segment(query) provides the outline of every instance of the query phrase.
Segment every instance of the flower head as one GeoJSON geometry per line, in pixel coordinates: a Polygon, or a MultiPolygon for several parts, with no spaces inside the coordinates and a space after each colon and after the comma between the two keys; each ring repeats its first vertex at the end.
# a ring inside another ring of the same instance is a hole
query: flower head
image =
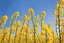
{"type": "Polygon", "coordinates": [[[14,14],[17,18],[19,16],[19,12],[15,12],[14,14]]]}
{"type": "Polygon", "coordinates": [[[44,19],[46,15],[46,13],[47,12],[43,11],[42,10],[41,15],[44,19]]]}
{"type": "Polygon", "coordinates": [[[19,16],[20,15],[19,12],[15,12],[11,17],[11,19],[13,19],[19,16]]]}
{"type": "Polygon", "coordinates": [[[16,26],[14,24],[12,27],[13,32],[14,31],[16,30],[16,26]]]}
{"type": "Polygon", "coordinates": [[[64,5],[62,5],[62,8],[64,8],[64,5]]]}
{"type": "Polygon", "coordinates": [[[16,23],[17,26],[21,25],[21,23],[22,22],[18,21],[16,23]]]}
{"type": "Polygon", "coordinates": [[[59,0],[63,3],[61,4],[64,4],[64,0],[59,0]]]}
{"type": "Polygon", "coordinates": [[[28,18],[27,15],[24,15],[23,20],[24,22],[27,21],[28,18]]]}
{"type": "Polygon", "coordinates": [[[58,12],[56,11],[55,10],[54,14],[57,19],[58,16],[58,12]]]}
{"type": "Polygon", "coordinates": [[[43,36],[45,33],[45,31],[43,29],[41,33],[42,33],[43,36]]]}
{"type": "Polygon", "coordinates": [[[6,15],[2,17],[3,21],[4,21],[8,20],[8,15],[7,17],[6,15]]]}
{"type": "Polygon", "coordinates": [[[38,23],[36,23],[35,26],[35,28],[38,28],[38,23]]]}
{"type": "Polygon", "coordinates": [[[33,8],[29,8],[28,10],[28,14],[31,16],[35,15],[34,14],[34,12],[33,8]]]}
{"type": "Polygon", "coordinates": [[[58,11],[59,5],[59,3],[56,4],[56,8],[58,11]]]}
{"type": "Polygon", "coordinates": [[[36,18],[36,22],[37,21],[41,18],[38,16],[34,17],[36,18]]]}
{"type": "Polygon", "coordinates": [[[44,25],[44,20],[42,20],[42,25],[44,25]]]}
{"type": "Polygon", "coordinates": [[[25,29],[27,29],[27,24],[24,24],[23,27],[25,29]]]}
{"type": "Polygon", "coordinates": [[[31,19],[29,15],[27,19],[29,22],[31,19]]]}

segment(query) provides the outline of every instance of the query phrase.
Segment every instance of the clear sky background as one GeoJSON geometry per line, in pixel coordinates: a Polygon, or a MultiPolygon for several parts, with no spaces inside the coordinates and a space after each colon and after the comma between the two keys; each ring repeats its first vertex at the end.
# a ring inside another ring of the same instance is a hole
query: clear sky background
{"type": "Polygon", "coordinates": [[[28,11],[29,7],[33,8],[35,11],[35,15],[39,15],[41,12],[41,11],[45,10],[47,14],[45,20],[46,25],[47,24],[51,22],[52,22],[53,26],[54,30],[55,29],[54,16],[53,12],[54,13],[56,2],[59,0],[0,0],[0,18],[5,15],[7,15],[9,18],[7,22],[6,26],[9,26],[8,22],[10,21],[10,17],[14,12],[19,11],[20,12],[20,16],[19,19],[22,20],[22,19],[24,15],[24,14],[28,14],[28,11]]]}

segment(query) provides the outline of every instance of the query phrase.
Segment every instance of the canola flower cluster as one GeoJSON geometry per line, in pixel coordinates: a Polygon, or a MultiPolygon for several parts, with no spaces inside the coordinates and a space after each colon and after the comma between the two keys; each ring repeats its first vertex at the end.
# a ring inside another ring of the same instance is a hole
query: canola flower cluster
{"type": "MultiPolygon", "coordinates": [[[[25,14],[23,18],[22,17],[22,21],[18,20],[18,18],[20,15],[20,13],[18,12],[14,12],[16,13],[12,14],[10,23],[10,27],[8,27],[4,28],[4,24],[5,26],[7,19],[8,21],[8,16],[6,15],[1,18],[0,19],[0,43],[60,43],[59,40],[59,36],[57,32],[57,31],[52,28],[52,23],[46,24],[44,21],[44,20],[46,16],[46,12],[44,11],[41,12],[40,15],[35,16],[35,12],[33,8],[29,8],[28,11],[28,15],[25,14]],[[41,31],[38,30],[41,29],[41,31]]],[[[61,38],[61,43],[64,43],[64,18],[63,20],[64,14],[63,16],[64,12],[63,14],[64,10],[62,9],[64,9],[64,5],[63,4],[64,4],[64,0],[60,0],[62,4],[58,5],[60,4],[57,2],[55,9],[56,7],[56,9],[54,13],[56,25],[56,26],[60,25],[58,23],[58,17],[60,13],[60,18],[61,16],[60,20],[60,24],[61,28],[60,32],[61,38]],[[60,9],[59,7],[60,5],[60,9]]]]}
{"type": "MultiPolygon", "coordinates": [[[[51,33],[51,30],[49,29],[48,25],[47,25],[44,23],[44,19],[46,15],[46,12],[44,11],[42,11],[40,16],[34,16],[34,11],[33,8],[30,8],[28,9],[28,15],[24,15],[24,17],[23,17],[23,22],[20,21],[20,20],[17,21],[18,17],[20,16],[20,13],[19,12],[16,12],[11,16],[11,19],[12,21],[10,22],[11,26],[10,27],[7,27],[5,29],[3,29],[0,27],[1,29],[0,29],[0,43],[33,43],[35,39],[36,43],[42,43],[42,42],[46,42],[45,40],[46,40],[46,36],[45,35],[46,35],[46,32],[48,36],[50,36],[50,37],[48,37],[47,41],[48,40],[49,43],[51,39],[53,40],[52,33],[51,33]],[[41,29],[42,31],[39,32],[38,30],[38,27],[41,27],[41,29]],[[32,21],[32,24],[30,25],[30,23],[32,21]],[[38,21],[40,21],[41,23],[39,24],[39,22],[38,21]],[[38,26],[42,24],[42,26],[38,26]],[[30,28],[30,26],[33,28],[30,28]],[[41,18],[40,17],[41,16],[41,18]],[[44,36],[42,37],[42,36],[44,36]],[[34,38],[35,37],[35,38],[34,38]],[[50,38],[51,37],[51,38],[50,38]],[[44,39],[44,40],[43,40],[44,39]]],[[[2,23],[6,22],[8,20],[8,16],[6,16],[6,15],[1,18],[3,22],[2,23]]],[[[2,24],[5,25],[5,24],[2,24]]],[[[3,27],[5,27],[3,26],[3,27]]],[[[52,28],[51,28],[53,30],[52,28]]],[[[52,42],[52,41],[51,42],[52,42]]]]}

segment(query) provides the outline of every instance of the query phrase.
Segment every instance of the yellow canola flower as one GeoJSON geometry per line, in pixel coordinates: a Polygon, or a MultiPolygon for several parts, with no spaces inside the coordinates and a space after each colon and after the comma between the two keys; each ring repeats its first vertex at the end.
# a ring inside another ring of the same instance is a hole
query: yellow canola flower
{"type": "Polygon", "coordinates": [[[41,18],[38,16],[34,17],[36,18],[36,22],[37,21],[41,18]]]}
{"type": "Polygon", "coordinates": [[[62,8],[64,8],[64,5],[62,5],[62,8]]]}
{"type": "Polygon", "coordinates": [[[11,28],[6,28],[6,32],[7,30],[9,33],[10,29],[11,28]]]}
{"type": "Polygon", "coordinates": [[[43,28],[49,35],[53,35],[52,34],[47,25],[43,25],[42,29],[43,28]]]}
{"type": "Polygon", "coordinates": [[[24,36],[26,35],[26,34],[23,30],[21,34],[24,36]]]}
{"type": "Polygon", "coordinates": [[[3,23],[4,24],[6,24],[5,20],[3,23]]]}
{"type": "Polygon", "coordinates": [[[59,0],[63,3],[61,4],[64,4],[64,0],[59,0]]]}
{"type": "Polygon", "coordinates": [[[8,20],[8,16],[4,15],[6,16],[4,16],[1,18],[5,21],[8,20]]]}
{"type": "Polygon", "coordinates": [[[33,8],[29,8],[28,10],[28,14],[31,16],[33,16],[35,12],[34,12],[33,8]]]}
{"type": "Polygon", "coordinates": [[[57,19],[58,16],[58,12],[56,11],[55,10],[54,14],[57,19]]]}
{"type": "Polygon", "coordinates": [[[59,13],[60,12],[62,15],[63,9],[60,9],[59,13]]]}
{"type": "Polygon", "coordinates": [[[15,12],[14,15],[17,17],[20,15],[19,12],[15,12]]]}
{"type": "Polygon", "coordinates": [[[27,29],[27,24],[24,24],[23,27],[23,29],[27,29]]]}
{"type": "Polygon", "coordinates": [[[31,20],[30,16],[28,16],[27,19],[29,22],[31,20]]]}
{"type": "Polygon", "coordinates": [[[13,32],[14,31],[16,30],[16,26],[14,24],[12,27],[13,32]]]}
{"type": "Polygon", "coordinates": [[[28,20],[28,19],[27,15],[24,15],[23,20],[24,22],[28,20]]]}
{"type": "Polygon", "coordinates": [[[0,33],[4,32],[2,31],[4,30],[0,30],[0,33]]]}
{"type": "Polygon", "coordinates": [[[46,15],[46,13],[47,12],[43,11],[42,10],[41,15],[44,19],[46,15]]]}
{"type": "Polygon", "coordinates": [[[57,11],[59,7],[59,3],[57,3],[55,7],[56,7],[57,11]]]}
{"type": "Polygon", "coordinates": [[[44,20],[42,20],[42,25],[44,25],[44,20]]]}
{"type": "Polygon", "coordinates": [[[61,26],[64,27],[64,22],[63,23],[62,21],[61,26]]]}
{"type": "Polygon", "coordinates": [[[36,23],[35,26],[36,30],[38,27],[38,23],[36,23]]]}
{"type": "Polygon", "coordinates": [[[43,29],[41,33],[43,35],[45,35],[45,31],[43,29]]]}
{"type": "Polygon", "coordinates": [[[18,21],[16,23],[17,26],[21,25],[21,23],[22,22],[18,21]]]}
{"type": "Polygon", "coordinates": [[[60,8],[63,8],[63,6],[64,5],[60,4],[60,8]]]}
{"type": "Polygon", "coordinates": [[[32,34],[32,30],[31,32],[30,28],[28,28],[28,33],[31,34],[32,34]]]}

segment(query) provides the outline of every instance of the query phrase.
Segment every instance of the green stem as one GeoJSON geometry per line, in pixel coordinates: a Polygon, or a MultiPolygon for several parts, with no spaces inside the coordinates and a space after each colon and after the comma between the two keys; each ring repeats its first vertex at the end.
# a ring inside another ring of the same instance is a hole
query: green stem
{"type": "Polygon", "coordinates": [[[16,31],[15,40],[14,38],[14,43],[16,43],[17,32],[18,28],[17,30],[18,26],[17,25],[16,31]]]}
{"type": "MultiPolygon", "coordinates": [[[[21,36],[22,34],[19,34],[19,43],[21,43],[21,36]]],[[[20,33],[22,32],[23,28],[23,26],[22,27],[20,31],[20,33]]],[[[23,22],[23,24],[21,24],[24,25],[25,22],[23,22]]]]}

